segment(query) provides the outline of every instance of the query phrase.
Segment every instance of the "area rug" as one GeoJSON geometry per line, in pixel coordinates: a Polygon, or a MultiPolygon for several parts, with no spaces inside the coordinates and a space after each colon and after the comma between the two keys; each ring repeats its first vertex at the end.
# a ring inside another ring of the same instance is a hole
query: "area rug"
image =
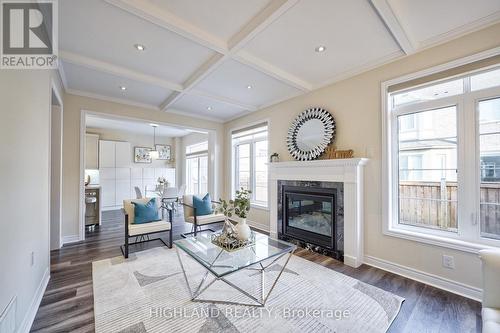
{"type": "MultiPolygon", "coordinates": [[[[120,257],[93,262],[93,276],[95,327],[96,332],[232,332],[386,332],[400,310],[403,298],[296,256],[292,256],[264,307],[260,307],[192,302],[175,250],[162,247],[135,253],[126,260],[120,257]]],[[[200,298],[249,302],[246,296],[236,291],[223,282],[218,281],[204,291],[200,298]]],[[[251,270],[242,270],[228,279],[250,293],[258,295],[262,286],[259,273],[251,270]]],[[[205,272],[201,265],[180,252],[188,279],[192,287],[201,281],[205,272]]],[[[271,264],[267,270],[264,289],[268,291],[284,265],[284,259],[271,264]]]]}

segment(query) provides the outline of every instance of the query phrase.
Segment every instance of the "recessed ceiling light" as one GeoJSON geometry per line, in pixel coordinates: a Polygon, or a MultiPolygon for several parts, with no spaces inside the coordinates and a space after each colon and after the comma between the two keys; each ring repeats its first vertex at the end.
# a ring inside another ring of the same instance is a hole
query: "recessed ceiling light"
{"type": "Polygon", "coordinates": [[[134,46],[137,50],[141,51],[145,51],[145,46],[141,44],[135,44],[134,46]]]}
{"type": "Polygon", "coordinates": [[[124,86],[119,86],[120,90],[125,91],[127,88],[124,86]]]}
{"type": "Polygon", "coordinates": [[[247,89],[252,89],[252,87],[253,86],[249,85],[248,84],[247,89]]]}
{"type": "Polygon", "coordinates": [[[326,50],[326,46],[320,45],[321,46],[317,46],[315,49],[316,52],[320,53],[325,51],[326,50]]]}
{"type": "Polygon", "coordinates": [[[209,105],[207,108],[208,111],[211,111],[212,109],[211,105],[210,107],[209,105]]]}

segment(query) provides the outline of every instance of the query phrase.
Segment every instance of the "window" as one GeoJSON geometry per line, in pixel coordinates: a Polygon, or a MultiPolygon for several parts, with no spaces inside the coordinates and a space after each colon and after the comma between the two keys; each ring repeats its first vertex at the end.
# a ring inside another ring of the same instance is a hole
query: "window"
{"type": "Polygon", "coordinates": [[[398,138],[399,174],[399,224],[419,226],[425,228],[433,228],[456,232],[457,203],[456,198],[457,187],[456,183],[457,179],[457,120],[456,107],[453,106],[398,116],[399,124],[404,123],[405,118],[410,117],[416,119],[425,126],[410,136],[406,135],[400,128],[398,138]],[[446,165],[454,166],[450,169],[446,169],[446,165]]]}
{"type": "Polygon", "coordinates": [[[414,87],[407,87],[400,81],[393,85],[403,89],[391,91],[393,86],[387,85],[387,108],[384,120],[388,135],[384,139],[387,146],[384,158],[386,162],[387,190],[385,205],[388,224],[384,228],[384,233],[422,241],[460,244],[471,249],[475,246],[462,244],[482,244],[500,246],[500,68],[496,67],[414,87]]]}
{"type": "Polygon", "coordinates": [[[240,188],[250,189],[252,191],[251,200],[253,204],[267,207],[268,203],[268,171],[267,167],[268,157],[268,141],[267,137],[268,131],[268,127],[266,123],[262,123],[254,126],[232,132],[231,138],[232,142],[233,156],[232,162],[233,166],[233,193],[240,188]]]}
{"type": "Polygon", "coordinates": [[[204,194],[208,192],[208,142],[203,142],[191,145],[186,147],[186,192],[189,194],[204,194]]]}
{"type": "Polygon", "coordinates": [[[479,119],[480,172],[481,176],[480,187],[480,219],[481,237],[500,239],[500,146],[500,98],[491,99],[479,101],[478,105],[479,119]]]}

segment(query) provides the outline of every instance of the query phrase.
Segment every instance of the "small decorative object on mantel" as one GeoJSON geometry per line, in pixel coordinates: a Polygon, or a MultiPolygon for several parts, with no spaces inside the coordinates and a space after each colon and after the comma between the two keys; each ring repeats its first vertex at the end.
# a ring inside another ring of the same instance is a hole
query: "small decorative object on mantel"
{"type": "Polygon", "coordinates": [[[355,152],[351,149],[347,150],[338,150],[335,148],[331,146],[330,146],[326,148],[324,154],[320,157],[323,159],[342,159],[353,158],[355,152]]]}
{"type": "Polygon", "coordinates": [[[288,132],[287,139],[287,144],[288,150],[293,157],[298,160],[303,161],[313,160],[319,158],[334,139],[336,127],[335,119],[327,110],[320,108],[310,108],[300,114],[293,122],[288,132]]]}
{"type": "Polygon", "coordinates": [[[279,154],[277,153],[272,153],[274,154],[270,155],[270,162],[273,163],[279,162],[279,154]]]}
{"type": "Polygon", "coordinates": [[[226,217],[221,234],[212,234],[212,242],[217,245],[227,250],[234,250],[240,247],[250,245],[253,235],[253,233],[246,222],[246,218],[250,209],[250,197],[251,191],[242,188],[236,192],[236,196],[234,200],[227,201],[223,199],[219,199],[219,203],[215,208],[217,213],[222,213],[226,217]],[[235,227],[229,219],[233,216],[233,213],[241,219],[235,227]]]}

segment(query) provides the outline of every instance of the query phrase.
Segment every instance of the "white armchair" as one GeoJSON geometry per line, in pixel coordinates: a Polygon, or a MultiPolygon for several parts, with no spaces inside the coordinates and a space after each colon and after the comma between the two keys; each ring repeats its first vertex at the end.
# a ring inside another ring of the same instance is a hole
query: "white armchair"
{"type": "MultiPolygon", "coordinates": [[[[182,201],[184,213],[185,222],[193,224],[192,232],[186,233],[181,234],[182,237],[186,238],[187,236],[192,234],[196,236],[198,232],[204,231],[208,231],[215,232],[214,230],[209,228],[200,231],[201,226],[218,223],[224,222],[225,216],[222,214],[213,213],[209,215],[205,215],[197,216],[195,207],[193,205],[193,195],[184,195],[182,201]]],[[[214,203],[218,202],[212,201],[214,203]]]]}
{"type": "Polygon", "coordinates": [[[500,250],[487,249],[480,251],[480,257],[482,261],[483,287],[482,316],[483,329],[482,332],[485,333],[500,332],[500,250]]]}
{"type": "MultiPolygon", "coordinates": [[[[153,222],[138,224],[134,224],[135,210],[134,202],[147,203],[151,198],[144,198],[140,199],[123,200],[123,209],[125,220],[125,244],[120,247],[124,257],[128,259],[129,253],[129,246],[146,242],[158,240],[162,242],[166,247],[172,248],[172,241],[173,237],[172,232],[172,220],[168,221],[161,220],[153,222]],[[153,239],[149,239],[149,235],[160,233],[163,232],[168,232],[169,236],[168,244],[160,237],[153,239]],[[128,242],[130,237],[137,237],[139,236],[148,236],[148,240],[138,241],[132,243],[128,242]]],[[[156,208],[160,210],[160,207],[156,208]]]]}

